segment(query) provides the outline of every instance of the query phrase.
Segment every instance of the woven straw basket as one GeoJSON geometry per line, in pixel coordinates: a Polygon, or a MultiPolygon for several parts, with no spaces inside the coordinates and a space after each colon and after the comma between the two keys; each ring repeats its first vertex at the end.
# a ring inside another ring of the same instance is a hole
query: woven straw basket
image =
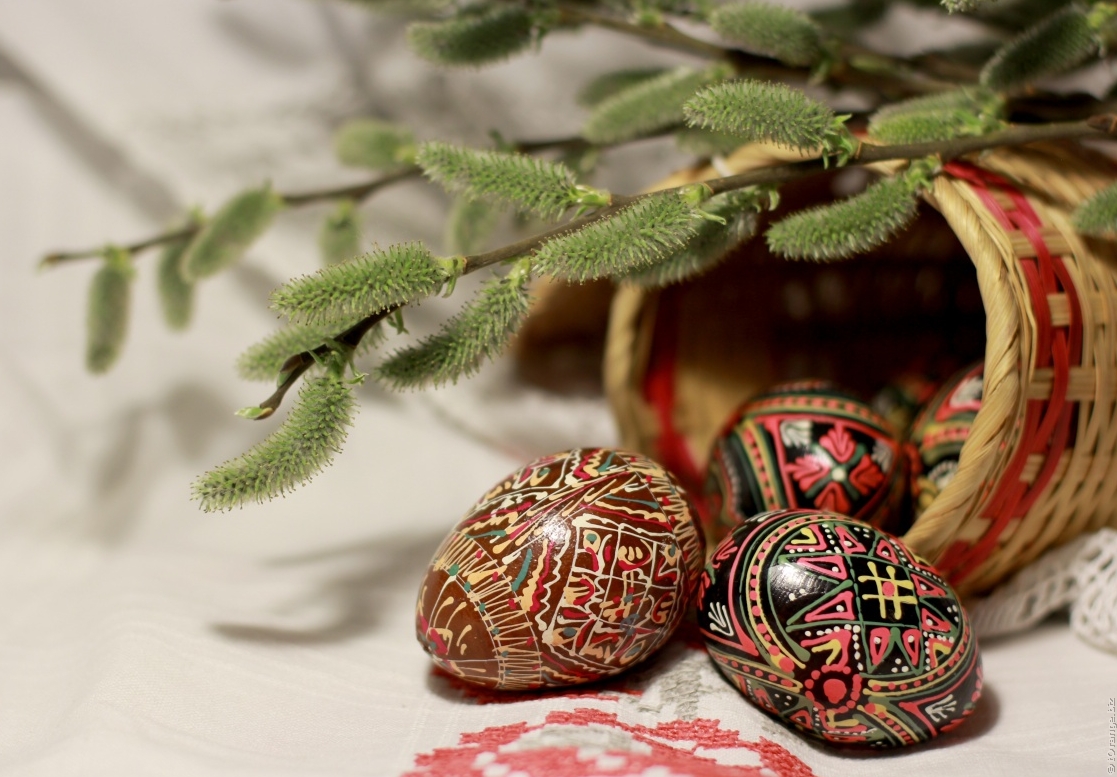
{"type": "MultiPolygon", "coordinates": [[[[902,537],[915,552],[932,562],[963,595],[984,592],[1047,550],[1087,531],[1117,524],[1117,274],[1117,244],[1079,237],[1068,222],[1074,206],[1115,179],[1110,160],[1077,146],[1044,145],[995,152],[946,166],[915,225],[884,249],[841,263],[821,265],[777,259],[768,254],[762,238],[751,240],[713,271],[694,280],[656,292],[623,285],[614,296],[606,345],[605,385],[625,446],[659,458],[691,486],[700,489],[711,443],[733,408],[778,380],[815,376],[870,392],[905,368],[943,373],[985,357],[984,401],[962,453],[956,477],[902,537]]],[[[662,183],[666,186],[787,161],[788,155],[753,145],[739,150],[717,168],[688,171],[662,183]]],[[[852,173],[846,171],[824,182],[814,179],[782,191],[789,208],[833,200],[852,173]]]]}

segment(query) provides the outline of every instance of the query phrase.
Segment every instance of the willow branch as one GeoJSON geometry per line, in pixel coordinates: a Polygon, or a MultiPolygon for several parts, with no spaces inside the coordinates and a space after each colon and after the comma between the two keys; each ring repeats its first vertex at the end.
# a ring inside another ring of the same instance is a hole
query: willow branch
{"type": "Polygon", "coordinates": [[[296,207],[326,201],[342,199],[350,199],[358,203],[363,201],[374,193],[387,186],[406,180],[418,177],[421,173],[421,169],[414,165],[409,165],[370,181],[355,185],[317,190],[300,193],[282,194],[281,197],[285,205],[296,207]]]}
{"type": "Polygon", "coordinates": [[[655,25],[640,25],[615,16],[600,13],[569,2],[560,2],[558,5],[562,14],[562,20],[568,23],[585,23],[640,38],[650,43],[677,51],[715,59],[724,59],[737,66],[735,60],[739,55],[750,60],[754,58],[749,55],[729,49],[689,36],[666,22],[661,22],[655,25]]]}
{"type": "MultiPolygon", "coordinates": [[[[814,75],[812,68],[787,65],[772,58],[751,54],[738,49],[725,47],[690,36],[666,22],[650,25],[637,24],[615,16],[594,11],[569,2],[560,2],[559,6],[565,22],[590,24],[643,40],[654,45],[707,58],[728,62],[739,74],[782,81],[806,82],[814,75]]],[[[883,55],[848,43],[839,45],[838,60],[826,71],[826,80],[836,85],[856,87],[891,96],[908,96],[955,88],[959,83],[922,72],[915,61],[883,55]]]]}
{"type": "MultiPolygon", "coordinates": [[[[422,172],[418,166],[410,165],[371,180],[358,184],[292,193],[281,193],[280,196],[286,206],[295,207],[342,199],[350,199],[360,203],[378,191],[396,183],[420,177],[422,172]]],[[[651,135],[617,143],[593,144],[579,136],[545,139],[532,141],[522,140],[509,143],[508,147],[517,152],[529,154],[551,151],[577,152],[593,148],[604,150],[669,134],[680,127],[671,127],[651,135]]],[[[128,244],[120,245],[121,249],[133,255],[180,240],[191,238],[200,228],[200,224],[172,230],[128,244]]],[[[45,269],[61,263],[98,257],[102,255],[104,248],[100,246],[95,248],[49,254],[40,261],[39,269],[45,269]]]]}
{"type": "MultiPolygon", "coordinates": [[[[1101,114],[1082,121],[1017,126],[987,135],[913,144],[875,145],[863,143],[846,166],[863,166],[879,162],[918,159],[935,155],[944,162],[968,154],[998,147],[1021,145],[1043,141],[1088,138],[1111,138],[1117,135],[1117,114],[1101,114]]],[[[613,195],[610,205],[594,213],[568,222],[550,230],[488,252],[464,257],[463,275],[494,265],[529,255],[551,240],[611,217],[641,198],[672,191],[681,191],[692,184],[640,195],[613,195]]],[[[715,195],[758,185],[787,183],[834,169],[829,160],[820,158],[762,168],[745,173],[717,178],[703,182],[715,195]]],[[[268,412],[259,418],[269,417],[279,406],[285,394],[304,372],[333,347],[329,342],[317,348],[291,357],[280,372],[285,377],[275,393],[259,406],[268,412]]],[[[354,348],[366,332],[400,307],[396,306],[365,318],[336,337],[334,341],[354,348]]]]}
{"type": "MultiPolygon", "coordinates": [[[[316,203],[341,199],[350,199],[361,202],[377,191],[388,186],[420,175],[420,168],[412,165],[383,175],[377,178],[360,184],[294,193],[284,193],[279,195],[286,206],[298,207],[316,203]]],[[[201,227],[200,223],[186,227],[171,230],[131,243],[118,246],[123,250],[134,256],[148,250],[181,240],[193,237],[201,227]]],[[[103,247],[47,254],[40,262],[39,267],[45,269],[62,263],[98,257],[103,254],[103,247]]]]}
{"type": "MultiPolygon", "coordinates": [[[[855,157],[849,161],[848,166],[867,165],[879,162],[906,160],[935,156],[945,162],[972,153],[999,147],[1024,145],[1043,141],[1114,137],[1117,133],[1117,114],[1102,114],[1082,121],[1018,126],[985,135],[911,144],[879,145],[861,143],[855,157]]],[[[755,185],[785,183],[823,171],[827,166],[827,161],[820,158],[759,169],[746,173],[705,181],[715,195],[755,185]]]]}

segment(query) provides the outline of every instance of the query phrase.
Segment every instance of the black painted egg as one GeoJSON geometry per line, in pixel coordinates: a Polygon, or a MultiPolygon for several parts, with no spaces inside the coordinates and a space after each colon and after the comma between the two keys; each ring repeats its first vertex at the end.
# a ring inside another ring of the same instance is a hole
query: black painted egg
{"type": "Polygon", "coordinates": [[[862,522],[823,512],[784,510],[755,515],[721,541],[710,558],[699,588],[699,623],[709,653],[721,673],[752,702],[787,725],[830,744],[885,748],[920,743],[957,726],[974,710],[982,688],[981,662],[976,640],[958,598],[936,571],[894,538],[862,522]]]}
{"type": "Polygon", "coordinates": [[[956,374],[945,382],[919,415],[914,423],[910,437],[911,485],[915,518],[919,517],[956,475],[963,446],[968,438],[983,398],[983,363],[977,363],[956,374]]]}
{"type": "Polygon", "coordinates": [[[781,385],[743,404],[719,434],[712,448],[706,486],[708,516],[705,527],[708,548],[712,548],[732,528],[756,513],[777,509],[820,509],[848,515],[884,527],[897,518],[905,489],[906,467],[899,444],[889,423],[865,403],[826,382],[816,381],[781,385]]]}

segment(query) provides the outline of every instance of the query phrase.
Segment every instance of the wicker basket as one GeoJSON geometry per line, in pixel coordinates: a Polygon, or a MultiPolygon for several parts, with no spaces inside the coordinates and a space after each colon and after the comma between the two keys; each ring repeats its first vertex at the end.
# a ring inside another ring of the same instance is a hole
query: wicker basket
{"type": "MultiPolygon", "coordinates": [[[[735,406],[777,380],[815,375],[863,389],[881,385],[903,368],[941,372],[985,356],[985,397],[952,482],[904,536],[910,548],[936,565],[964,595],[984,592],[1052,546],[1106,525],[1117,526],[1117,331],[1117,246],[1107,241],[1085,240],[1070,227],[1068,214],[1081,200],[1113,181],[1114,167],[1107,158],[1076,146],[1046,145],[988,153],[974,162],[952,162],[925,199],[930,206],[895,244],[845,263],[825,265],[782,261],[768,255],[762,239],[752,240],[710,274],[654,293],[625,285],[614,297],[606,350],[605,385],[625,445],[657,457],[693,486],[700,485],[712,439],[735,406]]],[[[848,171],[824,183],[817,180],[786,190],[791,207],[833,199],[848,171]]],[[[768,148],[748,147],[731,156],[716,173],[735,173],[788,159],[768,148]]],[[[708,169],[690,171],[663,183],[669,185],[716,175],[708,169]]]]}

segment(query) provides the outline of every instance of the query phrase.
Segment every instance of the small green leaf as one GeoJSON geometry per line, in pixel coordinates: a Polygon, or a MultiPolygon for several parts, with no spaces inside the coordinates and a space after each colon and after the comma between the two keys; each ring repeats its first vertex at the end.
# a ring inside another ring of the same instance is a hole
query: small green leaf
{"type": "Polygon", "coordinates": [[[1111,236],[1117,232],[1117,183],[1101,190],[1080,204],[1073,214],[1073,222],[1077,230],[1085,235],[1102,236],[1111,236]]]}
{"type": "Polygon", "coordinates": [[[796,89],[780,84],[751,81],[736,81],[708,87],[697,94],[684,106],[689,125],[739,136],[746,140],[770,142],[780,146],[808,152],[821,149],[828,154],[836,152],[848,142],[849,134],[844,125],[844,117],[837,117],[829,107],[796,89]]]}
{"type": "Polygon", "coordinates": [[[912,222],[917,212],[917,187],[903,176],[878,180],[859,194],[836,203],[795,213],[772,225],[766,235],[769,248],[775,253],[789,258],[825,261],[847,258],[883,245],[912,222]]]}
{"type": "Polygon", "coordinates": [[[352,387],[339,375],[331,373],[306,380],[300,390],[297,402],[282,425],[266,439],[241,456],[225,463],[202,476],[193,485],[193,498],[200,501],[202,509],[207,512],[228,510],[252,502],[259,503],[286,493],[310,479],[330,463],[343,444],[355,410],[355,402],[352,387]]]}
{"type": "Polygon", "coordinates": [[[576,98],[578,105],[587,108],[594,108],[607,99],[637,85],[662,75],[667,71],[663,68],[640,68],[615,71],[604,74],[589,82],[578,94],[576,98]]]}
{"type": "Polygon", "coordinates": [[[188,246],[181,260],[181,272],[185,281],[194,282],[213,275],[229,267],[243,256],[254,241],[267,230],[276,215],[284,205],[282,197],[275,193],[268,184],[261,188],[244,192],[234,197],[221,207],[211,220],[202,227],[188,246]]]}
{"type": "Polygon", "coordinates": [[[269,408],[264,408],[257,406],[252,406],[239,409],[235,413],[236,416],[250,420],[256,420],[270,416],[274,411],[269,408]]]}
{"type": "Polygon", "coordinates": [[[444,20],[412,23],[407,30],[408,43],[419,56],[435,64],[447,66],[479,66],[501,61],[530,47],[545,31],[552,19],[550,14],[530,11],[522,7],[497,3],[485,3],[460,10],[456,15],[444,20]]]}
{"type": "Polygon", "coordinates": [[[683,104],[703,87],[732,76],[732,70],[726,65],[716,65],[700,71],[681,66],[658,76],[646,79],[619,91],[597,104],[584,126],[582,133],[585,139],[596,144],[609,144],[623,142],[648,135],[682,124],[685,118],[683,111],[683,104]]]}
{"type": "Polygon", "coordinates": [[[87,321],[86,366],[91,373],[100,374],[108,371],[120,355],[127,333],[130,314],[131,286],[135,273],[130,254],[122,249],[110,246],[102,253],[103,263],[92,279],[88,298],[87,321]]]}
{"type": "Polygon", "coordinates": [[[656,263],[620,278],[626,281],[650,288],[662,287],[695,277],[713,268],[735,247],[754,234],[756,227],[756,213],[760,206],[761,194],[746,190],[720,195],[711,199],[702,207],[705,212],[725,221],[724,224],[708,219],[698,225],[695,235],[680,248],[656,263]]]}
{"type": "Polygon", "coordinates": [[[295,279],[273,293],[271,308],[285,314],[295,323],[314,325],[351,322],[394,306],[408,303],[433,294],[445,283],[460,274],[461,268],[454,262],[435,258],[421,243],[413,242],[395,245],[359,256],[349,261],[319,270],[316,274],[295,279]]]}
{"type": "Polygon", "coordinates": [[[346,122],[336,132],[334,140],[335,154],[341,163],[348,166],[379,170],[384,170],[412,163],[416,145],[413,133],[406,127],[374,119],[358,119],[346,122]]]}
{"type": "Polygon", "coordinates": [[[445,239],[448,251],[455,254],[468,255],[480,252],[484,249],[497,224],[499,213],[492,205],[480,200],[475,200],[465,196],[460,196],[454,199],[447,221],[445,239]]]}
{"type": "Polygon", "coordinates": [[[764,2],[739,2],[726,4],[714,10],[709,19],[710,26],[722,37],[746,51],[770,57],[792,66],[809,66],[818,62],[824,54],[820,30],[816,23],[802,12],[764,2]]]}
{"type": "Polygon", "coordinates": [[[485,360],[494,358],[500,353],[526,317],[530,306],[528,287],[530,262],[522,260],[506,277],[488,281],[473,301],[447,323],[439,334],[424,340],[417,345],[397,352],[380,365],[377,371],[378,377],[396,389],[413,388],[429,384],[443,385],[474,374],[485,360]]]}
{"type": "Polygon", "coordinates": [[[187,327],[192,317],[195,285],[185,280],[182,274],[182,258],[190,242],[190,238],[184,238],[167,244],[161,252],[158,262],[156,279],[158,295],[163,316],[168,327],[173,330],[182,330],[187,327]]]}
{"type": "Polygon", "coordinates": [[[361,235],[360,225],[353,200],[342,200],[331,214],[324,220],[318,235],[318,243],[321,259],[324,266],[330,266],[349,260],[360,253],[361,235]]]}
{"type": "Polygon", "coordinates": [[[578,186],[573,172],[561,164],[548,162],[525,154],[475,150],[440,142],[429,142],[420,146],[416,159],[426,176],[440,184],[450,192],[477,199],[483,199],[534,213],[545,219],[554,219],[577,202],[582,193],[578,186]]]}
{"type": "Polygon", "coordinates": [[[653,264],[677,251],[696,235],[704,219],[695,204],[674,190],[644,196],[610,216],[594,222],[544,243],[534,255],[535,268],[538,272],[577,282],[583,282],[596,278],[622,275],[653,264]]]}
{"type": "Polygon", "coordinates": [[[1100,40],[1088,14],[1081,7],[1072,5],[1050,15],[1002,46],[982,69],[980,83],[992,89],[1006,90],[1031,83],[1041,78],[1066,72],[1096,55],[1100,47],[1100,40]]]}

